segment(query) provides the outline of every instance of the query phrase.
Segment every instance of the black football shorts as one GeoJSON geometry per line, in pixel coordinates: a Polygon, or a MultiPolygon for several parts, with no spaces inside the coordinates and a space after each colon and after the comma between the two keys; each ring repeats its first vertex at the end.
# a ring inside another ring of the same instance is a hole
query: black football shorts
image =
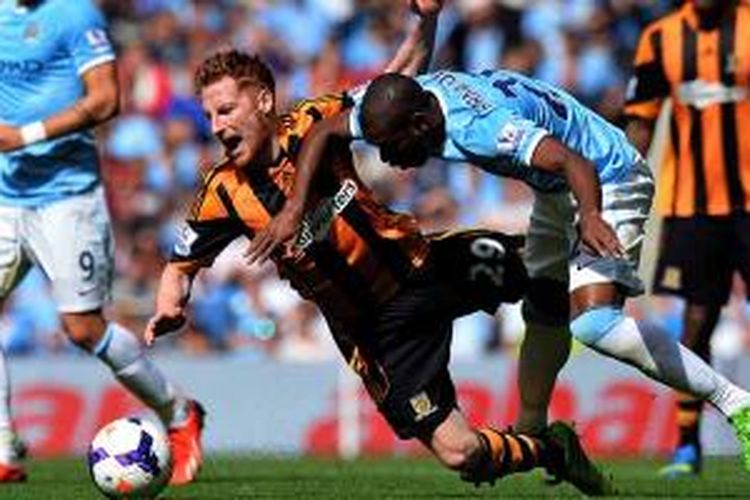
{"type": "Polygon", "coordinates": [[[727,302],[731,289],[733,272],[739,271],[746,283],[750,284],[750,214],[739,214],[730,216],[699,216],[684,218],[665,218],[662,225],[660,245],[653,286],[654,294],[670,294],[682,297],[694,304],[711,305],[721,305],[727,302]]]}
{"type": "Polygon", "coordinates": [[[423,272],[408,283],[364,324],[366,343],[353,363],[374,401],[393,429],[401,438],[422,437],[427,438],[457,405],[455,389],[448,371],[453,319],[482,309],[492,314],[500,302],[518,301],[524,294],[527,278],[520,254],[521,239],[490,231],[468,231],[448,234],[432,239],[431,254],[423,272]]]}

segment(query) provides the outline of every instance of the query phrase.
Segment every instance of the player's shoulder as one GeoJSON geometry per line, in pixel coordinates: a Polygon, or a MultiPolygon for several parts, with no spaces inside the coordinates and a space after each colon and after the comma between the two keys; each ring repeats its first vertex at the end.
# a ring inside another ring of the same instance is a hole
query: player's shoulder
{"type": "Polygon", "coordinates": [[[276,132],[284,148],[294,154],[298,151],[301,140],[315,123],[338,113],[347,108],[345,94],[328,94],[319,97],[301,100],[295,104],[289,112],[280,115],[279,120],[280,126],[276,132]]]}
{"type": "Polygon", "coordinates": [[[84,18],[101,15],[97,3],[92,0],[77,0],[73,1],[67,0],[44,0],[38,7],[49,15],[59,15],[56,21],[71,21],[77,18],[84,18]]]}
{"type": "Polygon", "coordinates": [[[306,115],[315,120],[319,120],[326,117],[339,112],[346,106],[347,98],[345,94],[341,93],[331,93],[316,97],[304,99],[298,102],[292,109],[290,114],[300,116],[306,115]]]}
{"type": "MultiPolygon", "coordinates": [[[[220,190],[225,189],[229,183],[227,176],[235,177],[233,173],[235,169],[235,165],[228,159],[223,159],[213,162],[202,162],[199,166],[199,171],[200,179],[196,190],[192,200],[188,202],[188,210],[189,218],[195,220],[202,220],[207,205],[214,205],[218,204],[217,198],[221,196],[220,190]]],[[[213,213],[216,209],[209,206],[208,212],[213,213]]]]}
{"type": "Polygon", "coordinates": [[[220,178],[230,173],[235,169],[235,166],[229,159],[223,158],[215,161],[204,161],[199,164],[199,172],[200,178],[199,185],[202,189],[206,189],[222,179],[220,178]]]}
{"type": "Polygon", "coordinates": [[[461,126],[466,122],[470,121],[477,117],[482,117],[503,108],[497,105],[498,97],[492,86],[492,81],[478,74],[441,70],[416,79],[424,89],[436,95],[444,110],[449,116],[451,122],[457,123],[461,126]]]}
{"type": "Polygon", "coordinates": [[[654,34],[663,30],[671,25],[680,24],[684,21],[687,15],[687,5],[682,5],[684,6],[674,8],[661,16],[652,20],[646,24],[640,35],[641,39],[649,38],[654,34]]]}

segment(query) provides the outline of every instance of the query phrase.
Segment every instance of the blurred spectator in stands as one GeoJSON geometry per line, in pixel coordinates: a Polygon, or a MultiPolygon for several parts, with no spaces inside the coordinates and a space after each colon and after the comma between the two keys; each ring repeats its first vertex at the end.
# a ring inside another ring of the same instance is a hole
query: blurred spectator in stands
{"type": "Polygon", "coordinates": [[[519,28],[520,12],[506,8],[494,0],[457,0],[456,5],[459,16],[459,20],[449,35],[445,44],[438,54],[439,64],[452,68],[472,72],[477,72],[498,67],[505,46],[518,43],[520,37],[519,28]]]}

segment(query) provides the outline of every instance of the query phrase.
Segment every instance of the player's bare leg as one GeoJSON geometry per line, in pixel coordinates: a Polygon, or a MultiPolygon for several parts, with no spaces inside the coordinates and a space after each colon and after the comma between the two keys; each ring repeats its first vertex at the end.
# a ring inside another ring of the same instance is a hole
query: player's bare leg
{"type": "Polygon", "coordinates": [[[648,376],[673,388],[709,402],[731,421],[742,447],[745,466],[750,472],[750,393],[732,383],[716,371],[697,355],[663,332],[652,330],[641,330],[633,319],[623,314],[622,307],[624,299],[612,283],[586,286],[574,291],[572,296],[573,320],[571,330],[577,339],[599,352],[634,366],[648,376]]]}
{"type": "Polygon", "coordinates": [[[199,403],[181,396],[156,366],[146,357],[144,348],[137,336],[123,327],[113,322],[107,322],[99,310],[80,313],[63,313],[62,318],[66,332],[74,343],[95,355],[110,367],[116,377],[122,384],[156,413],[167,428],[174,462],[171,484],[186,484],[194,479],[202,463],[201,437],[205,412],[199,403]]]}
{"type": "Polygon", "coordinates": [[[521,406],[515,429],[520,432],[539,436],[547,427],[549,407],[553,389],[559,372],[567,360],[570,352],[571,336],[569,329],[569,299],[566,283],[537,278],[531,280],[528,293],[524,300],[523,311],[527,326],[521,346],[518,371],[518,383],[521,406]]]}
{"type": "Polygon", "coordinates": [[[518,381],[521,404],[518,420],[515,427],[518,431],[538,436],[547,427],[548,411],[553,389],[559,372],[565,364],[570,351],[571,335],[567,327],[552,327],[538,324],[528,323],[521,347],[518,370],[518,381]]]}

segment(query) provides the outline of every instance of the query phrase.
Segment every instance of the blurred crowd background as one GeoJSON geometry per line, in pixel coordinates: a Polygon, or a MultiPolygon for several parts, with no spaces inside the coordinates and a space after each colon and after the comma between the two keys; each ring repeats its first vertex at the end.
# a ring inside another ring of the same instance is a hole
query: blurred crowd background
{"type": "MultiPolygon", "coordinates": [[[[101,0],[118,53],[123,102],[120,117],[99,130],[99,143],[117,244],[115,287],[110,316],[140,332],[151,315],[160,272],[172,244],[174,227],[197,188],[201,171],[220,155],[192,90],[192,71],[207,53],[230,44],[260,54],[276,70],[279,110],[289,109],[298,99],[346,89],[377,75],[394,52],[414,17],[403,0],[101,0]]],[[[433,67],[476,71],[498,67],[511,68],[562,86],[612,122],[622,125],[621,110],[635,44],[644,25],[675,6],[671,0],[446,0],[439,27],[433,67]]],[[[195,355],[220,352],[233,355],[303,361],[329,360],[338,356],[314,304],[300,300],[287,284],[278,280],[273,267],[247,268],[240,257],[246,242],[238,241],[220,256],[213,268],[198,275],[192,302],[192,321],[185,333],[161,341],[156,349],[180,351],[195,355]]],[[[362,176],[392,208],[415,213],[426,232],[458,226],[488,226],[514,232],[526,229],[532,194],[524,185],[488,175],[467,166],[436,163],[418,171],[399,172],[383,167],[370,149],[357,147],[355,153],[362,176]]],[[[10,299],[0,321],[0,337],[7,352],[18,355],[77,351],[60,332],[56,311],[41,273],[34,271],[10,299]]],[[[457,321],[454,339],[454,358],[471,358],[495,351],[515,349],[524,329],[517,306],[507,306],[492,317],[478,314],[457,321]]],[[[730,354],[743,350],[750,325],[750,316],[739,287],[715,335],[715,349],[730,354]]],[[[635,315],[651,326],[679,334],[681,318],[680,301],[650,297],[633,303],[635,315]]]]}

